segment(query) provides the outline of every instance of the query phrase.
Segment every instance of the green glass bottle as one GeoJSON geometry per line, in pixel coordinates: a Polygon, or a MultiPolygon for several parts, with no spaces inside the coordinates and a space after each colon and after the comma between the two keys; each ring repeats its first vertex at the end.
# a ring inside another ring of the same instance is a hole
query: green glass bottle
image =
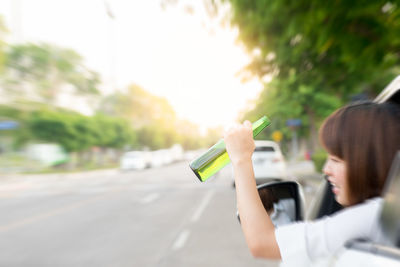
{"type": "MultiPolygon", "coordinates": [[[[224,141],[221,139],[214,145],[210,148],[203,154],[197,158],[192,161],[189,166],[199,179],[202,182],[206,181],[209,178],[216,173],[230,162],[229,156],[226,150],[224,141]]],[[[263,117],[252,124],[253,130],[253,137],[256,137],[264,128],[270,124],[270,121],[267,116],[263,116],[263,117]]]]}

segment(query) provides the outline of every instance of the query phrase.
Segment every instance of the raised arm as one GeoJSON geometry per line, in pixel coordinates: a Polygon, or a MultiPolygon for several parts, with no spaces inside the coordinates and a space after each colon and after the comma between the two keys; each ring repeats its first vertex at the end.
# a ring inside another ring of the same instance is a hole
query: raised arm
{"type": "Polygon", "coordinates": [[[240,215],[241,225],[248,246],[253,256],[258,257],[272,259],[281,259],[278,245],[275,236],[275,229],[269,216],[263,206],[256,187],[251,157],[254,150],[255,146],[252,134],[252,126],[249,121],[245,121],[243,125],[237,125],[226,132],[224,138],[228,154],[232,163],[234,172],[237,198],[237,204],[240,215]]]}

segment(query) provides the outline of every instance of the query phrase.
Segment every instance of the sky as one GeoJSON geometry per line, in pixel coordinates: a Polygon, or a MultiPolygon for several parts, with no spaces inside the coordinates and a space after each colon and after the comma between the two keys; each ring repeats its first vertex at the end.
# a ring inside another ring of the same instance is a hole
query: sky
{"type": "Polygon", "coordinates": [[[116,88],[123,88],[130,84],[136,84],[155,95],[165,97],[173,107],[179,119],[187,119],[203,127],[227,126],[235,121],[240,111],[256,98],[262,88],[261,83],[256,79],[243,84],[237,74],[250,60],[243,46],[237,42],[238,30],[230,27],[228,22],[222,25],[221,15],[213,18],[207,14],[203,1],[180,0],[176,3],[162,7],[160,2],[167,0],[112,0],[106,1],[93,0],[1,0],[0,11],[10,32],[7,42],[45,42],[73,49],[83,56],[85,65],[91,69],[100,73],[104,83],[102,89],[104,93],[110,93],[116,88]],[[106,6],[111,10],[114,20],[107,15],[106,6]]]}

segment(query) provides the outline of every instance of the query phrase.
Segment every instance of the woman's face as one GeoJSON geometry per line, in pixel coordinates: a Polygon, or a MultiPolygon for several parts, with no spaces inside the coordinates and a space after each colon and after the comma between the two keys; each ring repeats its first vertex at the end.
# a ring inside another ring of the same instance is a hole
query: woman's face
{"type": "Polygon", "coordinates": [[[350,205],[348,187],[346,179],[346,175],[347,171],[345,162],[341,159],[333,155],[329,154],[326,162],[324,166],[323,171],[328,177],[327,178],[332,186],[332,190],[335,196],[336,201],[343,206],[347,206],[350,205]]]}

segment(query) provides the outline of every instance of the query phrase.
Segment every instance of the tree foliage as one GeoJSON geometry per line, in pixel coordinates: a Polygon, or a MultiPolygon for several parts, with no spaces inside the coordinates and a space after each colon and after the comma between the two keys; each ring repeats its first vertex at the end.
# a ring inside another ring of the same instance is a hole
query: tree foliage
{"type": "Polygon", "coordinates": [[[74,93],[85,94],[98,94],[97,87],[100,81],[100,79],[97,73],[88,69],[83,65],[81,56],[73,50],[58,47],[47,44],[18,44],[10,46],[7,50],[5,63],[7,72],[5,74],[6,81],[4,87],[11,93],[18,94],[25,93],[24,83],[32,87],[36,94],[46,101],[54,101],[56,97],[67,84],[74,88],[74,93]]]}
{"type": "Polygon", "coordinates": [[[134,84],[128,87],[126,92],[117,92],[106,97],[100,106],[99,111],[100,114],[106,114],[110,116],[125,118],[137,133],[138,146],[142,147],[146,147],[150,149],[157,149],[169,147],[176,143],[191,143],[187,140],[193,137],[182,134],[182,125],[177,118],[174,110],[165,98],[154,95],[148,92],[139,86],[134,84]]]}
{"type": "Polygon", "coordinates": [[[0,105],[0,120],[14,120],[19,123],[19,127],[11,131],[1,131],[0,134],[11,135],[15,137],[16,146],[19,146],[31,141],[52,142],[60,144],[69,152],[79,152],[86,151],[93,147],[110,148],[121,150],[126,146],[132,147],[137,145],[137,138],[135,132],[126,120],[103,115],[98,115],[90,117],[74,112],[61,109],[50,108],[46,106],[41,106],[40,108],[27,110],[0,105]]]}
{"type": "Polygon", "coordinates": [[[135,144],[135,137],[134,132],[127,122],[122,119],[118,119],[102,116],[88,117],[77,113],[69,112],[64,112],[48,110],[34,111],[28,123],[34,139],[53,142],[61,144],[67,151],[74,152],[84,151],[94,146],[122,149],[124,145],[131,145],[135,144]]]}
{"type": "Polygon", "coordinates": [[[232,6],[232,24],[238,26],[240,31],[239,38],[253,56],[252,62],[246,67],[244,75],[256,75],[261,78],[267,75],[273,75],[273,82],[267,84],[253,113],[260,114],[264,112],[273,116],[273,121],[299,117],[315,133],[316,126],[322,118],[357,94],[363,93],[369,96],[375,96],[399,71],[398,65],[400,60],[400,1],[331,1],[313,0],[309,1],[265,0],[229,0],[232,6]]]}
{"type": "Polygon", "coordinates": [[[138,128],[154,122],[156,120],[165,123],[174,124],[176,120],[176,115],[174,110],[165,98],[154,95],[148,92],[138,85],[134,84],[129,86],[125,92],[117,92],[105,97],[100,106],[99,112],[112,116],[121,117],[125,118],[131,122],[133,127],[138,128]]]}

